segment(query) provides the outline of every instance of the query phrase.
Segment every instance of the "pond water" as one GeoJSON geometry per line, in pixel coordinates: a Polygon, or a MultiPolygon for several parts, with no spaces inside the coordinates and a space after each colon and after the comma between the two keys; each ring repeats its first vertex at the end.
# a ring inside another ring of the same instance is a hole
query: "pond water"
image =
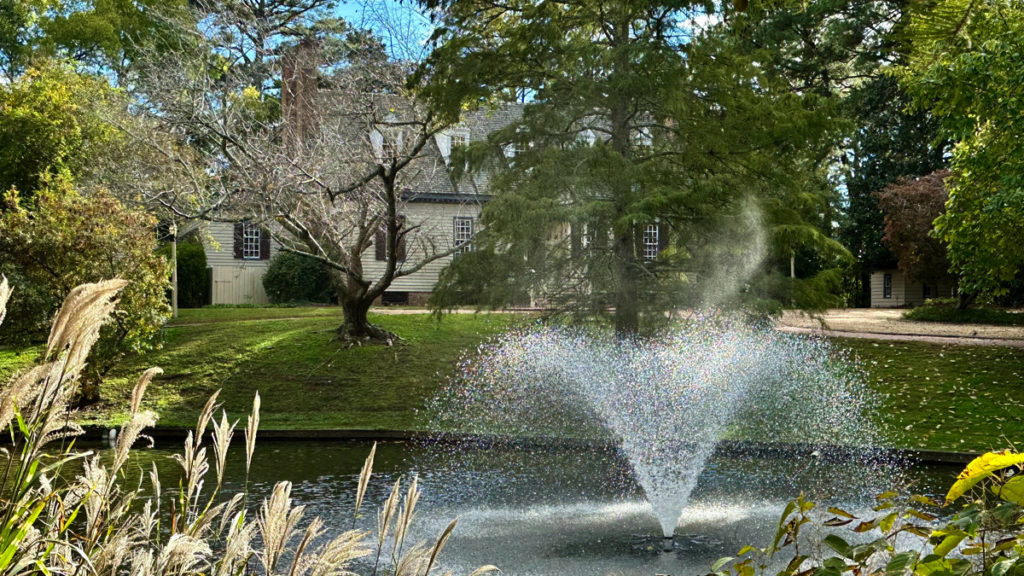
{"type": "MultiPolygon", "coordinates": [[[[496,564],[506,574],[706,574],[714,559],[736,553],[744,544],[767,545],[786,502],[802,492],[825,508],[833,504],[868,515],[875,495],[897,483],[921,494],[942,495],[957,474],[959,467],[880,465],[870,469],[840,461],[826,462],[807,454],[766,457],[719,449],[710,457],[681,516],[673,551],[662,552],[661,530],[627,461],[614,450],[593,448],[427,445],[392,442],[378,444],[373,477],[357,527],[372,528],[376,508],[385,500],[395,479],[419,476],[423,492],[411,540],[433,540],[454,517],[460,521],[442,557],[442,568],[465,574],[483,564],[496,564]]],[[[365,442],[261,441],[257,446],[248,487],[254,503],[270,492],[277,480],[293,482],[293,497],[337,531],[353,527],[352,508],[358,473],[371,446],[365,442]]],[[[177,470],[170,456],[177,447],[165,441],[157,449],[139,450],[130,468],[147,471],[152,460],[158,463],[165,487],[177,485],[177,470]]],[[[243,490],[244,452],[236,449],[229,456],[227,494],[243,490]]]]}

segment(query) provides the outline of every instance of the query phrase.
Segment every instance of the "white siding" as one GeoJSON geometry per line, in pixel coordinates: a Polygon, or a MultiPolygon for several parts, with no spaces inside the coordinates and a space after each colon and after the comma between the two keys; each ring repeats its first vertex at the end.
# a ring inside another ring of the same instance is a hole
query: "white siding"
{"type": "MultiPolygon", "coordinates": [[[[920,305],[924,303],[924,292],[922,283],[916,282],[908,282],[903,272],[897,269],[874,271],[870,278],[871,297],[871,308],[885,308],[920,305]],[[888,299],[883,298],[883,290],[884,276],[887,272],[892,275],[892,297],[888,299]]],[[[951,297],[953,293],[953,287],[949,284],[931,285],[931,298],[951,297]]]]}
{"type": "Polygon", "coordinates": [[[906,297],[905,279],[903,273],[895,268],[891,270],[882,270],[873,272],[871,276],[871,307],[876,308],[889,308],[905,306],[907,304],[906,297]],[[884,274],[892,274],[892,289],[890,298],[884,298],[884,274]]]}
{"type": "MultiPolygon", "coordinates": [[[[204,242],[208,266],[215,268],[219,266],[230,266],[234,267],[243,264],[249,267],[265,267],[269,266],[269,260],[244,260],[234,258],[233,246],[234,242],[234,224],[227,222],[210,222],[207,227],[207,233],[204,242]]],[[[277,243],[272,241],[270,253],[271,259],[278,251],[277,243]]]]}
{"type": "MultiPolygon", "coordinates": [[[[480,213],[480,205],[473,204],[409,203],[405,206],[403,214],[406,218],[406,225],[420,227],[406,237],[406,263],[414,266],[425,254],[447,251],[453,247],[454,233],[454,218],[458,216],[470,216],[478,220],[480,213]]],[[[430,263],[416,273],[395,280],[387,291],[395,292],[432,292],[437,282],[440,271],[451,261],[451,255],[430,263]]],[[[376,281],[384,271],[385,262],[376,260],[376,250],[372,245],[363,255],[362,261],[365,275],[370,281],[376,281]]],[[[474,230],[479,231],[480,221],[476,221],[474,230]]]]}
{"type": "MultiPolygon", "coordinates": [[[[262,278],[270,260],[242,260],[233,258],[233,223],[209,223],[206,245],[207,263],[213,270],[212,304],[263,304],[268,302],[262,286],[262,278]]],[[[406,261],[411,267],[426,254],[447,251],[453,247],[454,235],[454,217],[469,216],[476,219],[474,230],[479,231],[480,206],[476,204],[408,203],[403,210],[407,226],[418,228],[406,238],[406,261]]],[[[387,291],[393,292],[432,292],[440,272],[451,260],[451,256],[446,256],[427,265],[416,273],[395,280],[387,291]]],[[[363,255],[364,274],[371,281],[376,281],[385,268],[385,263],[375,259],[376,248],[372,245],[363,255]]],[[[278,246],[271,242],[271,255],[277,254],[278,246]]]]}
{"type": "Polygon", "coordinates": [[[228,266],[219,265],[213,267],[212,304],[248,304],[261,305],[270,303],[263,287],[262,280],[266,270],[266,266],[250,266],[246,265],[228,266]]]}
{"type": "MultiPolygon", "coordinates": [[[[251,260],[234,258],[233,244],[234,240],[234,224],[225,222],[210,222],[207,227],[205,236],[203,240],[207,259],[207,265],[212,268],[212,285],[211,304],[251,304],[260,305],[269,303],[262,284],[262,279],[270,260],[251,260]]],[[[276,243],[271,241],[270,258],[279,251],[276,243]]]]}

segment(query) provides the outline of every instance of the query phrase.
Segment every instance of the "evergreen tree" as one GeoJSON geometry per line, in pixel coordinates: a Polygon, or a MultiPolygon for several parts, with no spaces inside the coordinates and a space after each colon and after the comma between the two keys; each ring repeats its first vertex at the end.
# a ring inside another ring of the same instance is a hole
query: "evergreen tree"
{"type": "Polygon", "coordinates": [[[816,197],[822,188],[808,184],[821,176],[807,154],[833,126],[826,111],[809,103],[805,93],[793,90],[782,75],[758,62],[761,53],[737,42],[725,20],[743,20],[740,13],[710,14],[704,3],[642,1],[554,3],[522,0],[496,5],[488,2],[429,0],[427,7],[442,14],[435,50],[420,78],[428,83],[423,91],[442,115],[454,119],[462,109],[515,98],[524,99],[522,121],[494,135],[487,147],[468,151],[469,165],[491,171],[494,197],[484,210],[484,229],[474,252],[460,256],[443,277],[434,304],[442,309],[467,298],[494,305],[531,296],[550,306],[590,316],[614,310],[614,325],[620,334],[637,333],[644,318],[657,323],[665,311],[684,305],[719,304],[747,289],[774,242],[787,241],[833,255],[844,250],[814,227],[823,214],[816,197]]]}

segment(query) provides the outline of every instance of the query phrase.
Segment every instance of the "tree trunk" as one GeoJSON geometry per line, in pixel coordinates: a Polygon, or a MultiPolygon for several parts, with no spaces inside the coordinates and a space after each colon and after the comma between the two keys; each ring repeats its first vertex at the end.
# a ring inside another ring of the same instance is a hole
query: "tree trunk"
{"type": "MultiPolygon", "coordinates": [[[[638,255],[636,251],[634,225],[616,224],[614,252],[616,262],[615,273],[616,277],[615,310],[615,331],[621,337],[635,335],[639,330],[638,255]]],[[[616,89],[610,97],[610,147],[627,162],[631,160],[631,129],[629,121],[632,103],[628,94],[616,89]]],[[[625,12],[615,17],[612,48],[617,51],[612,77],[629,78],[630,61],[628,55],[622,47],[630,42],[630,19],[625,12]]],[[[629,212],[633,199],[633,183],[627,180],[617,179],[612,183],[618,220],[629,212]]]]}
{"type": "Polygon", "coordinates": [[[959,310],[965,310],[971,306],[975,301],[977,297],[977,293],[969,293],[961,291],[958,295],[958,306],[957,306],[959,310]]]}
{"type": "Polygon", "coordinates": [[[632,235],[627,233],[617,235],[615,248],[616,264],[615,322],[616,333],[620,336],[626,336],[635,335],[639,329],[639,302],[638,289],[636,281],[636,261],[632,235]]]}
{"type": "Polygon", "coordinates": [[[378,341],[390,344],[396,339],[396,335],[370,323],[368,319],[368,311],[373,303],[374,298],[368,295],[366,286],[340,272],[334,272],[330,274],[343,314],[343,322],[336,330],[338,339],[344,342],[353,343],[371,341],[378,341]]]}

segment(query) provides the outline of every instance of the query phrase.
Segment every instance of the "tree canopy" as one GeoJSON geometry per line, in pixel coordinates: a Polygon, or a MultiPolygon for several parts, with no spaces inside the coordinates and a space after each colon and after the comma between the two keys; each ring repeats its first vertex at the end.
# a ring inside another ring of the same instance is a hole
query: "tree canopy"
{"type": "Polygon", "coordinates": [[[123,142],[123,137],[109,121],[111,111],[118,107],[113,90],[105,80],[77,72],[62,64],[43,60],[39,66],[28,70],[10,85],[0,85],[0,190],[6,191],[12,188],[19,190],[24,201],[30,201],[42,180],[54,176],[73,179],[84,178],[91,173],[103,156],[110,154],[123,142]]]}
{"type": "Polygon", "coordinates": [[[1012,0],[938,0],[917,13],[910,31],[914,44],[910,60],[902,69],[900,78],[919,106],[929,106],[941,122],[942,134],[952,142],[951,183],[945,214],[936,221],[939,237],[948,244],[953,271],[959,276],[961,291],[993,298],[1005,294],[1024,264],[1024,252],[1019,245],[1024,232],[1024,144],[1019,137],[1024,131],[1024,102],[1018,94],[1024,79],[1024,5],[1012,0]]]}
{"type": "Polygon", "coordinates": [[[946,180],[950,173],[944,169],[919,178],[904,178],[875,193],[879,204],[885,215],[884,242],[898,259],[898,266],[913,281],[930,284],[951,283],[953,279],[950,274],[945,244],[933,236],[935,220],[943,214],[947,197],[946,180]]]}
{"type": "Polygon", "coordinates": [[[750,284],[763,270],[763,255],[805,247],[830,259],[846,252],[818,227],[824,218],[822,174],[808,153],[833,126],[826,109],[813,105],[808,91],[794,90],[786,77],[760,62],[764,52],[738,40],[731,30],[748,15],[708,13],[704,3],[666,3],[644,0],[609,3],[594,0],[569,4],[523,1],[506,3],[429,1],[426,5],[444,15],[434,39],[437,45],[420,77],[427,83],[423,91],[440,113],[454,118],[463,107],[485,107],[517,98],[525,101],[521,121],[493,136],[488,146],[469,151],[470,165],[493,171],[493,198],[484,209],[484,230],[473,253],[459,257],[442,281],[435,303],[440,308],[468,299],[492,304],[533,296],[547,306],[600,315],[612,309],[619,333],[636,333],[643,317],[655,323],[663,311],[682,305],[721,305],[743,294],[755,296],[750,284]]]}

